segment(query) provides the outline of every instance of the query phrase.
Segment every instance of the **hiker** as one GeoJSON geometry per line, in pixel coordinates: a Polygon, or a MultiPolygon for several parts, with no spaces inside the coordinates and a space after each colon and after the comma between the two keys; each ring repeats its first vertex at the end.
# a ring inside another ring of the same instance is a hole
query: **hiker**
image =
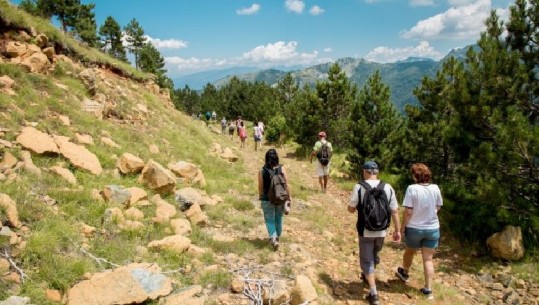
{"type": "Polygon", "coordinates": [[[355,185],[351,194],[348,210],[351,213],[358,212],[358,219],[356,225],[359,237],[359,246],[361,274],[361,279],[369,285],[369,294],[365,297],[371,305],[379,304],[379,299],[374,274],[376,267],[380,262],[379,253],[383,246],[385,237],[391,220],[393,220],[395,230],[393,233],[393,241],[400,242],[401,236],[398,215],[398,204],[395,192],[391,185],[379,180],[378,176],[379,172],[379,168],[376,162],[372,161],[366,161],[362,167],[362,175],[364,180],[355,185]]]}
{"type": "Polygon", "coordinates": [[[228,127],[228,131],[230,136],[231,141],[233,141],[234,137],[235,129],[236,131],[236,126],[234,122],[232,121],[231,120],[228,127]]]}
{"type": "Polygon", "coordinates": [[[245,147],[245,142],[247,137],[247,133],[246,128],[243,121],[242,122],[241,120],[240,125],[238,129],[238,132],[240,140],[240,147],[243,148],[245,147]]]}
{"type": "Polygon", "coordinates": [[[396,274],[403,282],[408,282],[409,278],[409,269],[413,261],[414,255],[418,249],[421,249],[423,263],[425,286],[419,290],[427,299],[433,299],[432,286],[432,281],[434,274],[433,256],[438,245],[440,237],[440,227],[437,213],[443,204],[441,192],[437,184],[430,184],[432,174],[426,164],[416,163],[411,166],[412,177],[416,184],[409,185],[406,191],[403,202],[405,208],[402,221],[402,231],[406,248],[403,255],[403,262],[402,267],[398,267],[396,274]]]}
{"type": "Polygon", "coordinates": [[[243,121],[241,116],[238,116],[236,121],[235,121],[238,138],[240,135],[240,128],[239,128],[241,124],[243,121]]]}
{"type": "Polygon", "coordinates": [[[227,121],[225,117],[223,117],[221,121],[222,135],[225,135],[227,126],[227,121]]]}
{"type": "Polygon", "coordinates": [[[216,121],[217,117],[217,115],[215,111],[212,111],[211,116],[212,121],[216,121]]]}
{"type": "Polygon", "coordinates": [[[319,182],[322,192],[326,192],[329,175],[329,163],[331,158],[332,152],[332,146],[330,142],[326,140],[326,134],[324,131],[320,131],[318,135],[319,139],[315,144],[311,153],[310,158],[311,163],[314,156],[317,156],[318,161],[317,164],[316,172],[318,176],[319,182]]]}
{"type": "Polygon", "coordinates": [[[284,211],[289,209],[291,199],[288,184],[288,176],[284,167],[279,164],[279,158],[276,149],[269,149],[265,155],[265,164],[259,172],[258,175],[258,189],[259,199],[261,202],[265,223],[267,228],[270,240],[270,243],[275,250],[277,250],[279,246],[279,240],[282,233],[283,215],[284,211]],[[271,175],[282,174],[286,183],[286,190],[288,194],[288,202],[283,205],[276,205],[270,202],[268,194],[270,190],[271,175]]]}
{"type": "Polygon", "coordinates": [[[261,145],[260,146],[262,139],[262,133],[260,128],[258,125],[254,125],[254,130],[253,134],[254,140],[254,145],[255,143],[254,150],[256,151],[260,149],[261,145]]]}
{"type": "Polygon", "coordinates": [[[206,121],[209,122],[211,117],[211,112],[209,111],[208,110],[205,114],[206,121]]]}

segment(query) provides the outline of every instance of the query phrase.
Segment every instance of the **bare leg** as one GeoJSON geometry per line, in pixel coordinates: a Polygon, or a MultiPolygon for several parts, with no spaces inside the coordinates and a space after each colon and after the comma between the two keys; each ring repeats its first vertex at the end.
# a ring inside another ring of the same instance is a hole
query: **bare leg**
{"type": "Polygon", "coordinates": [[[371,273],[364,276],[366,277],[369,287],[370,288],[376,288],[375,277],[374,273],[371,273]]]}
{"type": "Polygon", "coordinates": [[[433,257],[435,250],[435,249],[426,248],[422,248],[422,253],[423,263],[425,282],[425,288],[432,290],[432,281],[434,274],[433,257]]]}
{"type": "Polygon", "coordinates": [[[326,175],[324,176],[323,177],[323,188],[324,190],[327,189],[328,177],[330,176],[326,175]]]}
{"type": "Polygon", "coordinates": [[[407,273],[410,267],[411,267],[416,250],[412,248],[407,247],[404,252],[403,257],[403,268],[407,273]]]}
{"type": "Polygon", "coordinates": [[[321,189],[324,189],[324,184],[323,182],[324,178],[323,176],[319,176],[319,182],[321,189]]]}

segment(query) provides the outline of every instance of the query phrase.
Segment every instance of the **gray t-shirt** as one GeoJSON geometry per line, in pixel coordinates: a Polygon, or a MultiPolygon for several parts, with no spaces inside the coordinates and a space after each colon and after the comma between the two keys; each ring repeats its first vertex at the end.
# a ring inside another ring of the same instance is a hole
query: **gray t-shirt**
{"type": "MultiPolygon", "coordinates": [[[[395,191],[390,184],[386,183],[384,189],[389,200],[391,210],[398,210],[398,203],[395,195],[395,191]]],[[[359,184],[356,184],[351,194],[349,206],[354,208],[358,206],[359,200],[358,192],[361,188],[361,196],[363,196],[366,189],[359,184]]],[[[385,237],[388,230],[378,231],[370,231],[364,228],[363,237],[385,237]]],[[[374,188],[380,183],[380,180],[364,180],[368,183],[374,188]]]]}
{"type": "Polygon", "coordinates": [[[409,221],[406,225],[408,227],[418,229],[439,229],[439,220],[437,214],[437,208],[442,206],[443,202],[440,189],[437,184],[430,184],[426,185],[418,184],[413,184],[407,188],[403,202],[403,207],[408,207],[413,209],[412,215],[409,221]]]}

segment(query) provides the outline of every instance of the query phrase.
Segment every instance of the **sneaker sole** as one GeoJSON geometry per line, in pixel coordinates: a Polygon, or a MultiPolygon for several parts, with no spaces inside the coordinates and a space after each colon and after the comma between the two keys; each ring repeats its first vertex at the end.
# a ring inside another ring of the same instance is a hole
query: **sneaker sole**
{"type": "Polygon", "coordinates": [[[408,278],[404,278],[399,272],[395,272],[395,275],[404,282],[406,283],[410,280],[408,278]]]}

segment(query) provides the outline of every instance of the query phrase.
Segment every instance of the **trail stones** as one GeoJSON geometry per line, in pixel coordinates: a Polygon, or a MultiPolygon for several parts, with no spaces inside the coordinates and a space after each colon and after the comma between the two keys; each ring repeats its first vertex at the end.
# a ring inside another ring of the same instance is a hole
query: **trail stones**
{"type": "Polygon", "coordinates": [[[523,244],[521,228],[512,226],[506,226],[502,231],[494,234],[487,239],[486,243],[494,257],[510,260],[517,260],[521,259],[524,255],[524,248],[523,244]]]}
{"type": "Polygon", "coordinates": [[[118,160],[116,166],[120,171],[121,173],[126,174],[136,174],[142,171],[144,167],[144,161],[138,157],[130,153],[124,153],[118,160]]]}
{"type": "Polygon", "coordinates": [[[296,279],[291,295],[292,299],[290,305],[297,305],[306,303],[310,303],[309,304],[317,299],[317,294],[315,289],[311,281],[307,276],[303,275],[299,275],[296,279]]]}
{"type": "Polygon", "coordinates": [[[168,170],[158,163],[150,159],[143,169],[141,174],[139,178],[139,182],[145,183],[149,188],[161,194],[171,193],[175,189],[176,181],[174,175],[168,170]]]}
{"type": "Polygon", "coordinates": [[[175,235],[171,236],[168,236],[160,240],[153,241],[148,244],[148,248],[152,249],[163,250],[169,250],[178,253],[182,253],[188,250],[191,244],[191,240],[189,238],[179,235],[175,235]]]}
{"type": "Polygon", "coordinates": [[[76,178],[71,171],[67,169],[60,166],[54,166],[50,168],[51,171],[57,174],[61,177],[66,181],[73,185],[75,185],[77,184],[77,180],[76,178]]]}
{"type": "Polygon", "coordinates": [[[145,264],[134,264],[120,267],[112,271],[108,271],[101,273],[93,274],[90,279],[80,282],[68,291],[67,302],[68,305],[102,305],[125,304],[140,304],[149,300],[153,300],[171,293],[173,288],[171,279],[162,274],[160,268],[155,264],[143,263],[145,264]]]}
{"type": "Polygon", "coordinates": [[[51,136],[38,130],[33,127],[24,127],[19,135],[17,136],[16,141],[23,147],[33,152],[38,154],[51,153],[59,153],[59,149],[54,140],[51,136]]]}
{"type": "Polygon", "coordinates": [[[55,136],[54,138],[55,142],[58,146],[60,153],[67,159],[77,168],[89,171],[90,172],[95,175],[100,175],[102,172],[102,168],[100,163],[96,155],[91,152],[83,146],[72,143],[69,140],[69,138],[60,136],[55,136]]]}
{"type": "Polygon", "coordinates": [[[9,226],[18,228],[22,225],[19,220],[16,204],[8,195],[0,193],[0,207],[4,212],[6,214],[8,223],[9,226]]]}

